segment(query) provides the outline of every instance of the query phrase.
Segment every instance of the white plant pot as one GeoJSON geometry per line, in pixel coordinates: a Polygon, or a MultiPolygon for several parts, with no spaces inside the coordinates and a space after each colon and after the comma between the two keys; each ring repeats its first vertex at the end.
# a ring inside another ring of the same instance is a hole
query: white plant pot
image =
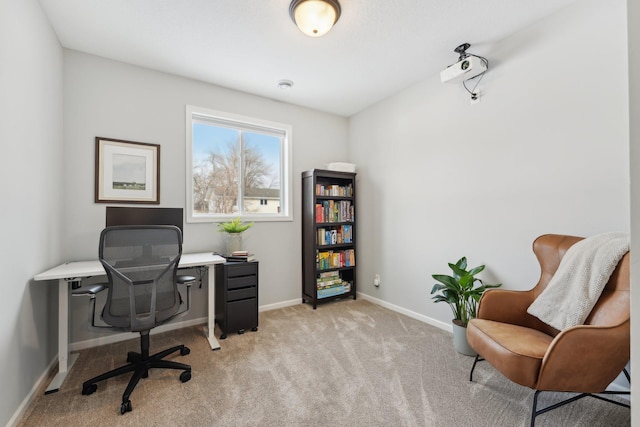
{"type": "Polygon", "coordinates": [[[457,323],[452,322],[453,330],[453,339],[454,347],[456,351],[462,354],[470,356],[476,356],[477,354],[473,349],[468,343],[466,336],[467,328],[462,326],[455,324],[457,323]]]}
{"type": "Polygon", "coordinates": [[[235,251],[239,251],[242,250],[242,233],[227,233],[227,254],[230,255],[235,251]]]}

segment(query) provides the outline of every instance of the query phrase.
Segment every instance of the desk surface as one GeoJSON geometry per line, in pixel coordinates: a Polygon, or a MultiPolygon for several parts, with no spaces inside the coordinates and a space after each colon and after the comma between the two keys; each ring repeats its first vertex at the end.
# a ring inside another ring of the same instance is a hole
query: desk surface
{"type": "MultiPolygon", "coordinates": [[[[91,261],[82,261],[70,262],[60,265],[34,276],[34,280],[39,281],[47,280],[84,278],[92,276],[96,276],[105,275],[106,273],[101,263],[97,260],[91,261]]],[[[225,259],[219,255],[215,255],[209,252],[191,253],[182,254],[179,264],[179,268],[202,266],[220,263],[224,263],[225,259]]]]}

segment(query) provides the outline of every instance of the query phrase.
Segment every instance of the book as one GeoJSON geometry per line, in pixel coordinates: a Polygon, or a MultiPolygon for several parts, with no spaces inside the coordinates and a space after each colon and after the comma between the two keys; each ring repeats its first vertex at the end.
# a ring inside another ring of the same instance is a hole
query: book
{"type": "Polygon", "coordinates": [[[240,255],[233,255],[233,252],[232,255],[224,255],[224,259],[225,258],[227,262],[249,262],[254,260],[255,259],[254,254],[240,255]]]}
{"type": "Polygon", "coordinates": [[[346,291],[345,292],[345,287],[343,285],[339,285],[339,286],[322,289],[318,289],[317,292],[317,297],[318,299],[325,298],[336,295],[344,294],[346,291]]]}

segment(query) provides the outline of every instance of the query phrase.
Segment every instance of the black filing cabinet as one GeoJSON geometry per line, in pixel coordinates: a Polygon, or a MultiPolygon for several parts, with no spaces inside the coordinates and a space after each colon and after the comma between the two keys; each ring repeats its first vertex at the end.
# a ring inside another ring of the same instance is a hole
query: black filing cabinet
{"type": "Polygon", "coordinates": [[[231,262],[215,265],[215,319],[221,330],[220,339],[225,339],[230,332],[243,333],[247,330],[257,331],[258,327],[258,268],[259,264],[256,260],[249,262],[231,262]]]}

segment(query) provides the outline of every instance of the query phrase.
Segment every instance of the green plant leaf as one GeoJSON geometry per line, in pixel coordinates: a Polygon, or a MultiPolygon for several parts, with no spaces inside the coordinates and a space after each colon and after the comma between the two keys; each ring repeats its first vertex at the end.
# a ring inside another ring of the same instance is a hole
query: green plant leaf
{"type": "Polygon", "coordinates": [[[460,268],[460,267],[454,264],[448,264],[449,266],[458,277],[461,277],[467,275],[468,273],[464,268],[460,268]]]}
{"type": "Polygon", "coordinates": [[[223,222],[218,224],[218,232],[235,233],[241,233],[252,227],[254,224],[253,222],[245,223],[241,222],[240,217],[237,217],[232,220],[227,222],[223,222]]]}
{"type": "Polygon", "coordinates": [[[448,263],[449,268],[453,271],[453,276],[438,274],[432,275],[432,278],[440,282],[433,285],[431,292],[431,299],[435,302],[446,302],[450,307],[453,313],[455,319],[459,320],[465,327],[470,319],[476,316],[478,303],[486,289],[500,287],[501,284],[492,285],[490,284],[484,284],[480,278],[474,276],[485,269],[485,265],[478,266],[467,271],[467,261],[466,257],[462,257],[454,264],[448,263]],[[477,281],[480,286],[475,286],[477,281]]]}
{"type": "Polygon", "coordinates": [[[474,275],[479,273],[480,272],[484,270],[485,266],[486,265],[482,265],[477,267],[476,267],[470,270],[469,273],[470,275],[474,275]]]}
{"type": "Polygon", "coordinates": [[[457,288],[458,286],[458,281],[453,277],[446,275],[432,275],[433,278],[438,281],[449,287],[452,287],[457,288]]]}

